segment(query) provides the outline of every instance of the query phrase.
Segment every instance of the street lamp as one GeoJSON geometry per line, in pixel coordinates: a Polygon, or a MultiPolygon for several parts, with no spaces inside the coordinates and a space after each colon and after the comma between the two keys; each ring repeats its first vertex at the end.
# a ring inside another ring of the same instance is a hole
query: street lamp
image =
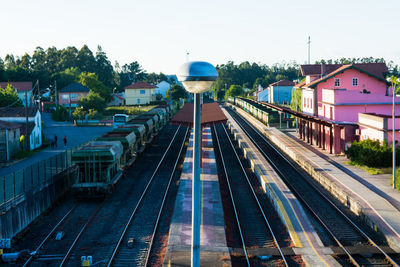
{"type": "Polygon", "coordinates": [[[393,101],[392,110],[392,144],[393,162],[393,166],[392,164],[393,170],[392,175],[393,185],[394,190],[396,187],[396,179],[395,172],[396,162],[395,143],[395,105],[396,85],[400,80],[400,79],[397,78],[393,76],[388,78],[387,77],[387,81],[391,82],[392,88],[393,101]]]}
{"type": "Polygon", "coordinates": [[[193,144],[194,148],[193,157],[193,168],[192,172],[193,176],[192,181],[192,241],[191,262],[191,266],[200,266],[200,235],[201,213],[201,194],[200,171],[200,145],[201,113],[201,107],[200,102],[201,94],[209,90],[209,89],[218,76],[218,74],[214,66],[209,63],[200,61],[195,61],[191,62],[188,62],[182,65],[177,74],[179,82],[180,80],[187,91],[194,94],[194,118],[193,122],[194,132],[194,140],[193,144]]]}

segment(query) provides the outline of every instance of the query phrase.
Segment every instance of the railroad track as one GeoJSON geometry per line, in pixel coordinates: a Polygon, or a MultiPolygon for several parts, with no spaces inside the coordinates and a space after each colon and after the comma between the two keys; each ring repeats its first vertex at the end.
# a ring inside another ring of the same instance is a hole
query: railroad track
{"type": "Polygon", "coordinates": [[[231,140],[223,125],[213,126],[214,134],[218,149],[218,155],[220,156],[229,192],[230,198],[232,204],[245,259],[246,266],[255,266],[254,257],[251,258],[248,252],[248,248],[276,248],[279,252],[278,256],[274,256],[265,261],[264,264],[270,264],[288,266],[286,259],[268,220],[263,208],[255,192],[231,140]],[[280,264],[279,259],[282,261],[280,264]]]}
{"type": "Polygon", "coordinates": [[[82,236],[83,233],[102,206],[104,201],[100,202],[84,202],[86,203],[79,202],[74,205],[59,221],[50,231],[34,251],[34,255],[30,256],[22,266],[40,266],[45,262],[46,265],[50,263],[55,266],[59,265],[62,266],[64,262],[70,255],[70,253],[78,241],[82,236]],[[59,240],[56,239],[60,236],[59,240]]]}
{"type": "Polygon", "coordinates": [[[135,207],[132,212],[124,228],[109,260],[107,266],[127,266],[131,265],[140,266],[148,266],[150,256],[161,215],[162,215],[165,202],[174,177],[175,172],[182,153],[188,132],[188,128],[180,128],[176,133],[167,150],[155,170],[135,207]]]}
{"type": "Polygon", "coordinates": [[[113,245],[117,243],[117,239],[124,226],[124,222],[129,218],[130,212],[137,202],[157,164],[167,153],[173,142],[172,137],[183,138],[184,133],[177,126],[169,125],[163,129],[163,134],[156,137],[153,143],[146,148],[146,153],[141,156],[130,169],[127,170],[125,177],[121,180],[113,194],[107,197],[102,203],[102,207],[93,212],[98,207],[93,207],[89,209],[91,202],[82,203],[71,208],[63,218],[52,229],[43,241],[38,240],[37,253],[27,261],[25,266],[60,266],[61,264],[67,266],[81,266],[81,256],[93,256],[93,264],[101,266],[105,266],[111,256],[113,245]],[[60,228],[68,223],[73,230],[64,229],[66,234],[63,242],[58,242],[53,239],[60,228]],[[71,239],[80,232],[80,239],[71,239]],[[90,216],[90,223],[85,223],[85,220],[90,216]],[[85,224],[85,229],[79,228],[82,224],[85,224]],[[73,220],[73,216],[79,217],[73,220]],[[47,249],[47,246],[54,250],[47,249]],[[52,245],[46,245],[48,243],[52,245]]]}
{"type": "Polygon", "coordinates": [[[359,227],[335,204],[317,187],[313,183],[309,182],[285,156],[272,145],[270,143],[264,135],[263,135],[244,119],[227,107],[227,110],[234,119],[247,135],[292,191],[334,241],[343,251],[349,260],[341,263],[346,264],[351,263],[356,266],[374,266],[378,265],[383,266],[399,266],[398,255],[395,255],[396,260],[387,253],[381,246],[386,245],[382,240],[375,241],[364,231],[359,227]],[[351,252],[358,250],[355,254],[351,252]]]}

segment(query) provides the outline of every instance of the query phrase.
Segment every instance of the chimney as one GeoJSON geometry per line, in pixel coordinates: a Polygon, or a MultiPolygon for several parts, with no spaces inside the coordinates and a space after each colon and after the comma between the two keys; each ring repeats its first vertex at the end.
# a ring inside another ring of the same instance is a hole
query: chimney
{"type": "Polygon", "coordinates": [[[321,78],[325,76],[326,72],[325,74],[326,70],[326,66],[325,63],[321,63],[321,78]]]}

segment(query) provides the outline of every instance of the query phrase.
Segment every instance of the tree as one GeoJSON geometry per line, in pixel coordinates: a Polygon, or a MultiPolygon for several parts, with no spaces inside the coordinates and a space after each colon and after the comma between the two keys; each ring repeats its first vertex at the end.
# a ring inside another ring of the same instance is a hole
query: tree
{"type": "Polygon", "coordinates": [[[162,81],[167,81],[168,83],[168,78],[165,74],[161,73],[158,74],[153,72],[154,73],[151,73],[147,74],[144,80],[145,81],[152,84],[157,84],[162,81]]]}
{"type": "Polygon", "coordinates": [[[96,61],[95,68],[95,72],[98,76],[100,81],[105,85],[110,87],[114,86],[114,71],[113,67],[111,63],[108,59],[105,52],[103,52],[103,51],[100,45],[99,45],[97,49],[95,60],[96,61]]]}
{"type": "Polygon", "coordinates": [[[170,98],[174,100],[179,100],[181,98],[185,98],[186,93],[185,89],[181,86],[177,84],[174,84],[166,93],[166,97],[170,98]]]}
{"type": "Polygon", "coordinates": [[[4,87],[4,89],[0,87],[0,107],[9,107],[7,106],[16,107],[22,107],[23,105],[21,100],[18,95],[16,90],[15,90],[9,83],[5,89],[4,87]]]}
{"type": "Polygon", "coordinates": [[[95,58],[93,55],[92,51],[89,49],[87,45],[84,45],[79,51],[76,58],[77,60],[77,67],[83,71],[88,72],[95,72],[96,59],[95,58]]]}
{"type": "Polygon", "coordinates": [[[79,77],[81,73],[81,71],[76,67],[72,67],[74,68],[69,68],[64,70],[64,71],[59,72],[52,75],[52,79],[57,81],[57,85],[60,89],[66,86],[71,83],[74,83],[79,81],[79,77]]]}
{"type": "Polygon", "coordinates": [[[83,107],[77,107],[73,112],[72,114],[75,119],[79,120],[83,120],[86,112],[85,111],[83,107]]]}
{"type": "Polygon", "coordinates": [[[79,82],[83,85],[88,87],[92,91],[99,94],[105,102],[106,103],[107,103],[112,100],[112,91],[110,87],[105,86],[102,82],[98,80],[98,76],[94,73],[92,73],[82,72],[79,76],[79,82]]]}
{"type": "Polygon", "coordinates": [[[239,96],[243,95],[244,91],[243,93],[243,88],[241,86],[237,85],[231,85],[226,94],[228,96],[239,96]]]}
{"type": "Polygon", "coordinates": [[[290,106],[292,110],[301,112],[301,89],[299,88],[293,88],[292,93],[291,102],[290,106]],[[296,105],[297,103],[297,107],[296,105]]]}
{"type": "Polygon", "coordinates": [[[120,89],[130,84],[137,81],[141,81],[145,79],[146,73],[137,61],[135,61],[128,64],[123,65],[121,73],[119,73],[120,77],[120,89]]]}
{"type": "Polygon", "coordinates": [[[78,51],[76,47],[72,47],[70,46],[61,50],[58,65],[58,67],[60,70],[64,70],[69,68],[78,67],[77,57],[78,53],[78,51]]]}
{"type": "Polygon", "coordinates": [[[92,91],[91,90],[87,96],[80,99],[79,101],[79,105],[82,106],[85,111],[90,111],[88,110],[93,109],[99,112],[101,112],[105,110],[106,104],[105,100],[101,97],[99,93],[92,91]]]}

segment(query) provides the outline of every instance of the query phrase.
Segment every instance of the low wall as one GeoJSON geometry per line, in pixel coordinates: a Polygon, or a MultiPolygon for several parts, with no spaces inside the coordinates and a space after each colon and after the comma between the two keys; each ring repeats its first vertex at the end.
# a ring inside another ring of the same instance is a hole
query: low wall
{"type": "Polygon", "coordinates": [[[66,192],[71,186],[73,182],[73,178],[76,168],[71,167],[58,174],[46,183],[35,189],[19,195],[2,205],[2,213],[0,217],[0,230],[1,228],[0,238],[12,238],[22,231],[32,222],[45,211],[52,206],[54,202],[66,192]]]}

